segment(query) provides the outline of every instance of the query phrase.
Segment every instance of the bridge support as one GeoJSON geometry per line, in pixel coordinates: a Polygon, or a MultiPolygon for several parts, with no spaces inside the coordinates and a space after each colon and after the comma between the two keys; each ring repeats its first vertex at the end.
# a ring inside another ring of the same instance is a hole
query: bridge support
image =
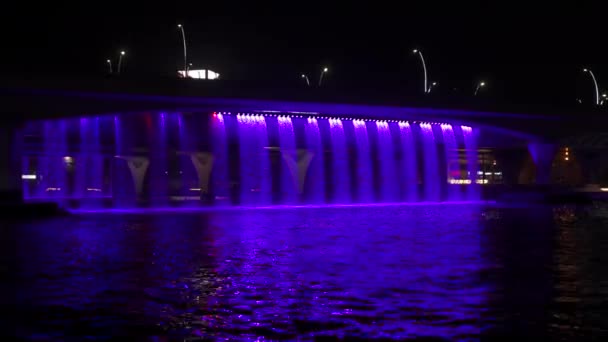
{"type": "Polygon", "coordinates": [[[201,199],[204,199],[209,196],[209,182],[213,164],[214,159],[212,154],[207,152],[198,152],[190,154],[190,157],[193,164],[197,173],[199,184],[201,199]]]}
{"type": "Polygon", "coordinates": [[[558,147],[557,145],[548,143],[540,143],[537,142],[528,144],[528,149],[536,167],[536,184],[543,185],[550,184],[551,178],[551,172],[552,166],[558,147]]]}
{"type": "Polygon", "coordinates": [[[143,194],[144,180],[151,160],[147,157],[141,156],[117,156],[117,157],[126,161],[132,177],[134,183],[135,191],[137,198],[141,198],[143,194]]]}
{"type": "Polygon", "coordinates": [[[300,149],[294,152],[286,151],[281,151],[282,158],[284,159],[288,167],[290,172],[297,187],[297,191],[299,195],[303,195],[305,181],[308,169],[314,155],[311,151],[300,149]]]}
{"type": "Polygon", "coordinates": [[[21,175],[21,143],[22,143],[20,126],[15,124],[3,124],[0,128],[0,204],[18,204],[23,202],[22,184],[21,175]]]}

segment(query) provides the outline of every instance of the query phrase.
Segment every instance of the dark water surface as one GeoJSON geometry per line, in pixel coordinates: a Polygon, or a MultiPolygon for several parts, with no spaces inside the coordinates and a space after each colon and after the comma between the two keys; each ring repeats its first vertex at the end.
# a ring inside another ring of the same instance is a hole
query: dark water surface
{"type": "Polygon", "coordinates": [[[2,329],[5,336],[37,340],[72,340],[125,337],[129,340],[176,341],[197,337],[213,340],[311,340],[327,337],[395,340],[426,337],[449,340],[505,339],[529,337],[557,340],[575,340],[608,337],[608,205],[581,208],[565,207],[504,208],[473,205],[432,205],[304,209],[234,210],[195,213],[83,214],[51,220],[26,223],[2,222],[1,256],[3,308],[2,329]]]}

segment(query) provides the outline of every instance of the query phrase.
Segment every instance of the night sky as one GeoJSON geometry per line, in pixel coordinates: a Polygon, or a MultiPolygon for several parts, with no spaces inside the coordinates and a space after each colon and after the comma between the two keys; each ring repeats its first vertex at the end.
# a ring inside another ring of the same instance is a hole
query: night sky
{"type": "Polygon", "coordinates": [[[128,51],[123,65],[124,77],[139,77],[145,75],[173,75],[183,62],[180,33],[175,25],[183,23],[188,40],[189,58],[195,68],[208,68],[220,73],[224,80],[270,80],[287,83],[303,82],[298,76],[304,71],[315,82],[322,66],[328,66],[327,87],[357,86],[368,87],[398,87],[408,94],[421,92],[422,72],[419,60],[410,52],[414,48],[421,48],[428,62],[430,80],[439,82],[436,96],[449,92],[472,93],[477,80],[485,80],[489,85],[481,95],[501,101],[527,103],[575,102],[577,97],[587,102],[592,101],[593,87],[589,75],[581,72],[582,67],[590,67],[608,90],[608,36],[604,20],[608,11],[592,5],[573,7],[552,3],[550,7],[480,5],[442,4],[416,6],[404,1],[401,6],[369,1],[367,6],[304,2],[284,2],[267,5],[220,2],[225,6],[219,7],[212,2],[200,1],[193,4],[164,2],[135,6],[112,2],[84,2],[79,5],[45,5],[41,7],[28,3],[4,13],[3,69],[6,73],[41,74],[72,74],[90,77],[103,77],[107,69],[106,58],[116,61],[120,48],[128,51]]]}

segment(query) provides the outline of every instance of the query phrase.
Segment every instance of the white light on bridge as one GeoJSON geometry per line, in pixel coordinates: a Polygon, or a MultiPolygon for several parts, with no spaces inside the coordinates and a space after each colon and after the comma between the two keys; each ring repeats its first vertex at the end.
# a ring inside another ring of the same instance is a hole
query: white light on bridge
{"type": "Polygon", "coordinates": [[[37,178],[38,177],[34,174],[23,174],[21,178],[23,179],[21,180],[36,180],[37,178]]]}
{"type": "MultiPolygon", "coordinates": [[[[220,74],[216,72],[209,70],[204,69],[200,69],[198,70],[188,70],[187,72],[188,78],[197,79],[210,79],[208,80],[218,79],[220,76],[220,74]]],[[[184,78],[185,73],[183,70],[179,70],[177,75],[181,78],[184,78]]]]}

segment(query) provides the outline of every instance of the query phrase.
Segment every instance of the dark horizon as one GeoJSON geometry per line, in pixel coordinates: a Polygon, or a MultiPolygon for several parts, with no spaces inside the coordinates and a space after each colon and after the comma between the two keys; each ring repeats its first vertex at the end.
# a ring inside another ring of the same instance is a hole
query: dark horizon
{"type": "Polygon", "coordinates": [[[222,79],[282,83],[294,86],[304,81],[298,76],[305,72],[315,84],[322,66],[327,66],[331,69],[324,81],[326,87],[344,88],[357,86],[402,89],[406,96],[422,96],[422,67],[411,49],[418,48],[424,52],[429,70],[429,80],[440,83],[432,95],[472,94],[476,83],[483,79],[488,85],[478,96],[500,103],[575,103],[577,98],[585,102],[593,102],[593,82],[581,69],[586,66],[593,70],[601,86],[608,69],[605,63],[608,53],[602,46],[600,11],[591,7],[575,10],[557,5],[547,8],[486,7],[460,6],[428,8],[362,8],[327,5],[294,9],[234,6],[230,11],[209,7],[188,5],[157,8],[98,4],[32,11],[10,23],[11,38],[4,43],[9,54],[3,54],[5,74],[42,75],[74,75],[93,78],[107,75],[107,57],[116,61],[121,48],[128,52],[123,62],[123,77],[154,76],[174,76],[183,63],[181,37],[176,25],[180,22],[184,25],[188,42],[188,58],[195,68],[206,68],[219,72],[222,79]]]}

